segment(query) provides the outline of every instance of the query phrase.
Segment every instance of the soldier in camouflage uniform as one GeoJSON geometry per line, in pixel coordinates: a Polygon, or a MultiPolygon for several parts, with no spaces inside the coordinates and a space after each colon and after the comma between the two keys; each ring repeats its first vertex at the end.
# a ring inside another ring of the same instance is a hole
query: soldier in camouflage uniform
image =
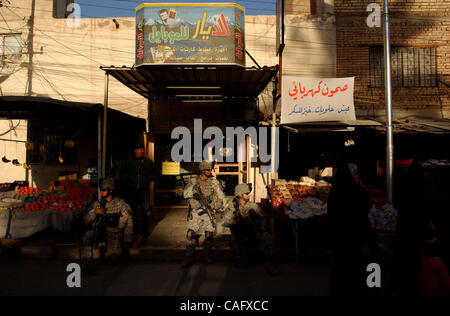
{"type": "Polygon", "coordinates": [[[129,250],[129,246],[133,239],[133,222],[131,209],[125,201],[113,195],[113,191],[115,187],[113,179],[105,179],[102,184],[101,189],[101,201],[96,201],[93,205],[92,209],[84,216],[83,220],[86,225],[90,224],[92,229],[87,231],[82,238],[81,254],[81,258],[84,263],[92,260],[92,249],[97,243],[107,262],[112,263],[116,263],[121,256],[126,256],[129,250]],[[102,230],[100,226],[103,219],[105,229],[102,234],[97,233],[102,230]]]}
{"type": "Polygon", "coordinates": [[[207,263],[213,263],[212,250],[214,238],[215,224],[215,214],[216,210],[223,209],[225,205],[226,200],[219,183],[213,176],[212,172],[213,166],[213,162],[202,161],[200,164],[201,175],[191,180],[184,192],[184,198],[189,199],[188,204],[188,221],[186,239],[187,237],[186,258],[182,264],[183,268],[193,263],[194,252],[200,236],[204,233],[205,235],[204,248],[207,254],[207,263]],[[202,205],[202,199],[205,199],[210,207],[212,217],[209,216],[204,205],[202,205]]]}
{"type": "Polygon", "coordinates": [[[254,247],[259,246],[263,247],[266,260],[266,269],[269,274],[277,276],[278,272],[271,264],[271,258],[273,255],[273,239],[269,232],[267,232],[265,219],[262,210],[256,203],[250,202],[251,184],[240,184],[235,187],[235,197],[229,199],[227,208],[224,215],[224,226],[229,227],[232,234],[232,238],[235,245],[236,255],[236,262],[238,266],[242,268],[246,267],[250,251],[254,247]]]}

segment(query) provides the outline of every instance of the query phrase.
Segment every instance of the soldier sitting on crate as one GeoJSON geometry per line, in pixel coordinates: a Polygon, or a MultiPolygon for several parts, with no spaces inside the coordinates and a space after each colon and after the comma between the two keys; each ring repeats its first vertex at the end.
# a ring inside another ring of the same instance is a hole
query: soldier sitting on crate
{"type": "Polygon", "coordinates": [[[113,191],[115,187],[113,179],[105,179],[101,186],[101,199],[93,204],[92,208],[83,218],[85,224],[90,225],[90,229],[85,233],[82,239],[81,252],[81,257],[83,264],[92,261],[93,247],[99,245],[101,256],[105,258],[108,263],[117,263],[119,259],[127,256],[129,251],[129,246],[133,239],[133,222],[131,209],[127,203],[121,199],[113,195],[113,191]]]}
{"type": "Polygon", "coordinates": [[[232,238],[235,246],[236,254],[236,263],[238,267],[244,268],[247,266],[249,255],[252,249],[261,246],[264,250],[266,262],[266,270],[268,274],[276,276],[279,272],[271,265],[271,258],[273,255],[273,240],[271,234],[266,230],[265,219],[261,209],[256,203],[250,202],[250,195],[252,188],[252,184],[240,184],[235,187],[235,197],[230,200],[224,216],[224,226],[229,227],[232,234],[232,238]]]}

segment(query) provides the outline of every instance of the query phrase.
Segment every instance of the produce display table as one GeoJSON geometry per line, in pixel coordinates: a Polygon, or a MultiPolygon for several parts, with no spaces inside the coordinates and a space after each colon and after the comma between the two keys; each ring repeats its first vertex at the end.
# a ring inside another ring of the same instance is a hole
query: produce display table
{"type": "Polygon", "coordinates": [[[81,189],[70,189],[65,192],[53,193],[27,194],[18,194],[14,191],[4,192],[0,192],[0,237],[16,239],[26,238],[38,232],[51,228],[63,233],[69,232],[72,226],[73,220],[88,209],[94,200],[95,189],[87,188],[81,189]],[[10,207],[4,206],[11,203],[10,207]]]}
{"type": "MultiPolygon", "coordinates": [[[[271,202],[271,209],[280,217],[287,221],[293,232],[295,244],[295,254],[297,263],[303,251],[307,249],[311,252],[315,253],[324,254],[329,253],[326,240],[328,238],[327,219],[327,201],[331,186],[329,183],[323,181],[317,182],[312,179],[306,177],[302,177],[300,182],[280,180],[274,180],[269,190],[269,195],[271,202]]],[[[397,222],[397,210],[388,202],[381,189],[374,187],[365,187],[370,194],[372,207],[369,212],[368,217],[371,227],[375,234],[377,245],[388,253],[391,245],[397,222]]]]}
{"type": "Polygon", "coordinates": [[[313,238],[319,239],[324,236],[318,236],[325,226],[324,221],[327,211],[327,200],[331,185],[324,181],[316,181],[307,177],[302,177],[300,182],[294,181],[278,180],[274,180],[269,189],[269,195],[271,202],[271,210],[279,216],[276,216],[285,220],[288,224],[293,233],[295,245],[294,247],[296,262],[298,262],[305,245],[314,243],[313,238]],[[314,232],[308,236],[307,232],[314,232]]]}

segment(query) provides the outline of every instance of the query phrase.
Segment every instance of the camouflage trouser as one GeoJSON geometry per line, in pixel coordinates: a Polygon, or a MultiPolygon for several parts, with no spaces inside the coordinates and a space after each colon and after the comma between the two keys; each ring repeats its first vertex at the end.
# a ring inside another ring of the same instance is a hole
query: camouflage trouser
{"type": "MultiPolygon", "coordinates": [[[[105,254],[105,259],[110,260],[118,259],[121,256],[123,248],[122,246],[123,242],[123,232],[117,233],[107,233],[106,242],[104,246],[106,251],[105,254]]],[[[94,240],[95,234],[94,230],[88,230],[83,236],[81,246],[81,259],[85,259],[92,260],[92,255],[94,246],[94,240]]]]}
{"type": "Polygon", "coordinates": [[[249,253],[252,247],[262,246],[264,253],[266,258],[271,258],[273,255],[273,239],[271,235],[267,231],[263,231],[253,232],[250,226],[244,225],[232,225],[230,229],[232,233],[232,238],[234,243],[237,256],[248,256],[249,253]]]}
{"type": "Polygon", "coordinates": [[[212,249],[214,240],[213,236],[214,234],[214,228],[208,215],[208,214],[199,215],[199,213],[204,211],[201,209],[196,210],[191,210],[191,218],[188,219],[187,233],[186,237],[187,241],[186,250],[186,255],[190,257],[194,256],[195,248],[198,243],[199,237],[205,232],[205,240],[203,246],[206,251],[210,254],[212,249]]]}

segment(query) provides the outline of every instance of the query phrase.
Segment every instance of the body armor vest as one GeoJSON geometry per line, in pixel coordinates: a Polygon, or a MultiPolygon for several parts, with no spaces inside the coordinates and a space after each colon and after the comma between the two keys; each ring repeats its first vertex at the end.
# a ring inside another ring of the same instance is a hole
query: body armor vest
{"type": "Polygon", "coordinates": [[[202,192],[205,197],[211,197],[211,199],[214,192],[213,184],[211,179],[205,180],[200,179],[202,178],[198,178],[198,184],[202,192]]]}

